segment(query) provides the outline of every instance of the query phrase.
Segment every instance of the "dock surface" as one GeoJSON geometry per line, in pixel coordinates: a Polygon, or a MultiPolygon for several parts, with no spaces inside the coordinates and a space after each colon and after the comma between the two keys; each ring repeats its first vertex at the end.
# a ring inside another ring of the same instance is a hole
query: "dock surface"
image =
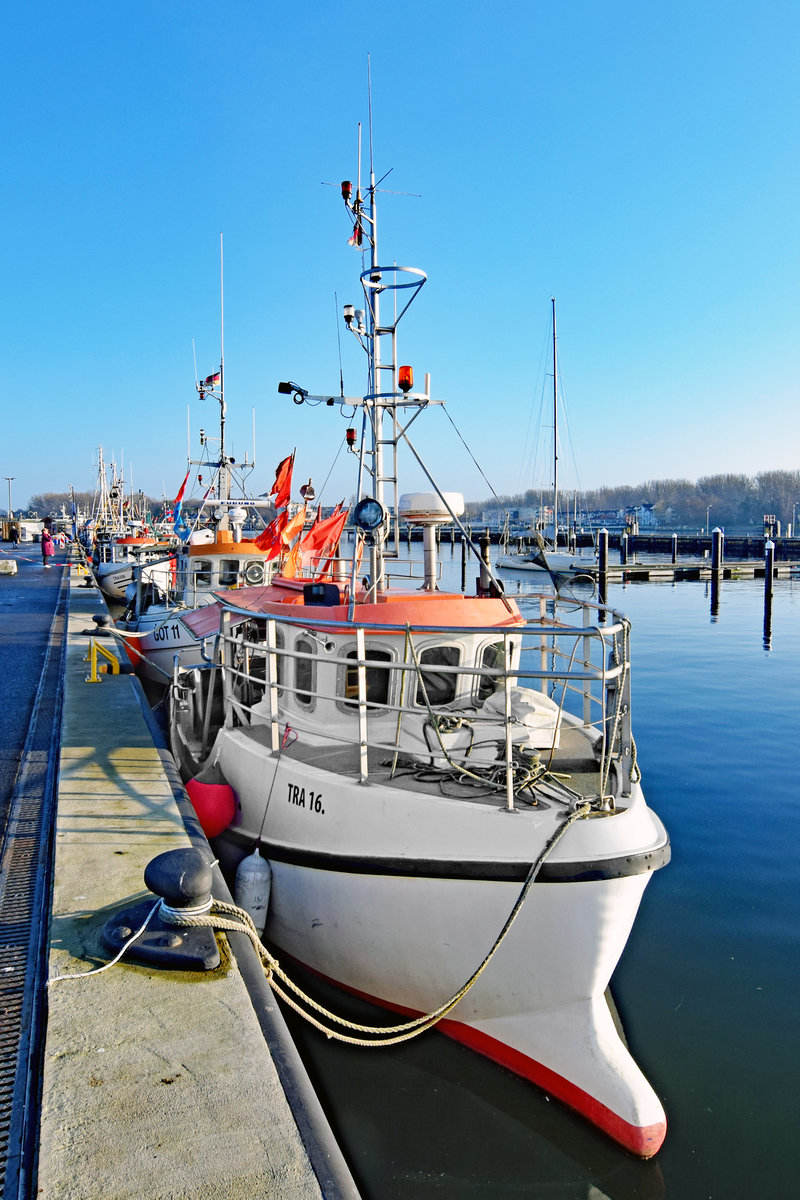
{"type": "Polygon", "coordinates": [[[266,1195],[280,1200],[357,1199],[358,1194],[265,980],[255,978],[253,950],[242,936],[219,937],[222,966],[204,973],[169,971],[123,961],[99,973],[85,975],[109,961],[100,936],[109,915],[149,897],[143,882],[144,868],[157,854],[197,842],[170,756],[156,743],[139,683],[131,674],[103,674],[99,683],[86,683],[92,616],[104,610],[101,594],[72,568],[66,567],[62,593],[67,592],[61,735],[58,756],[47,992],[39,1054],[30,1054],[40,1072],[36,1172],[17,1170],[14,1194],[65,1200],[198,1200],[266,1195]]]}

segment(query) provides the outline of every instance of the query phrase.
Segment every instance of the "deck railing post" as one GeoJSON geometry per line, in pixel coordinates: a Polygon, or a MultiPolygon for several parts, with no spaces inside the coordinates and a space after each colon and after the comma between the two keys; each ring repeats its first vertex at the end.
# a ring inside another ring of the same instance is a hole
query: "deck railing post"
{"type": "Polygon", "coordinates": [[[506,792],[506,811],[514,811],[513,761],[511,731],[511,686],[512,648],[508,633],[504,633],[504,675],[503,680],[504,686],[505,738],[506,792]]]}
{"type": "Polygon", "coordinates": [[[360,750],[360,778],[362,783],[366,783],[368,779],[368,735],[367,712],[366,658],[365,635],[363,627],[358,627],[356,631],[357,663],[358,697],[359,736],[360,750]]]}
{"type": "Polygon", "coordinates": [[[276,621],[270,617],[267,622],[267,677],[270,709],[271,747],[273,753],[277,753],[280,747],[279,710],[278,706],[279,698],[279,689],[278,684],[279,670],[277,650],[277,630],[276,621]]]}

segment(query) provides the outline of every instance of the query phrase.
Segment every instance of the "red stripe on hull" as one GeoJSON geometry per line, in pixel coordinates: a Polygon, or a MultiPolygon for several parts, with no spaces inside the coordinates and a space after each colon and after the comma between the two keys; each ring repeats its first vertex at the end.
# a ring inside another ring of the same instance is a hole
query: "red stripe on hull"
{"type": "MultiPolygon", "coordinates": [[[[666,1133],[666,1120],[649,1126],[636,1126],[626,1121],[582,1089],[544,1065],[494,1038],[468,1025],[454,1020],[443,1019],[434,1027],[444,1034],[528,1080],[578,1113],[627,1150],[640,1158],[647,1159],[656,1154],[663,1143],[666,1133]]],[[[422,1015],[419,1011],[392,1004],[336,980],[303,964],[305,969],[334,986],[384,1009],[412,1018],[422,1015]]]]}
{"type": "Polygon", "coordinates": [[[444,1019],[437,1026],[443,1033],[529,1080],[579,1113],[625,1148],[641,1158],[650,1158],[660,1149],[666,1134],[666,1121],[644,1127],[630,1124],[586,1092],[547,1067],[486,1034],[462,1023],[444,1019]]]}

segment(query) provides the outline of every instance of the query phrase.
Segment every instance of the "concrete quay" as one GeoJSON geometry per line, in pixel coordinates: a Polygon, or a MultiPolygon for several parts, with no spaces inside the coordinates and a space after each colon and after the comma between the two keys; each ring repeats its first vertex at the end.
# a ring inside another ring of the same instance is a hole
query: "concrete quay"
{"type": "MultiPolygon", "coordinates": [[[[43,1064],[37,1195],[54,1200],[215,1200],[267,1196],[282,1200],[358,1200],[358,1194],[247,938],[218,936],[223,965],[207,973],[181,973],[122,962],[101,973],[80,977],[109,960],[101,944],[101,929],[112,912],[147,898],[142,872],[154,855],[202,840],[168,752],[157,744],[140,685],[131,674],[105,674],[98,683],[86,682],[92,616],[104,610],[101,594],[72,565],[56,822],[46,1030],[43,1064]]],[[[214,896],[228,899],[223,879],[215,870],[214,896]]]]}

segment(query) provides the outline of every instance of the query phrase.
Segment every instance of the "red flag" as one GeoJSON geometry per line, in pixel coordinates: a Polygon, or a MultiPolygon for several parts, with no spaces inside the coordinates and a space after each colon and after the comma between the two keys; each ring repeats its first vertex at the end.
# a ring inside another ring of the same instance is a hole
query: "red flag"
{"type": "Polygon", "coordinates": [[[331,559],[335,556],[350,510],[343,511],[335,511],[327,518],[315,524],[302,541],[299,546],[306,568],[311,567],[317,576],[324,574],[330,567],[331,559]]]}
{"type": "Polygon", "coordinates": [[[180,503],[183,497],[185,489],[190,473],[190,468],[187,472],[183,482],[181,485],[175,500],[174,503],[176,505],[180,503]]]}
{"type": "Polygon", "coordinates": [[[326,519],[316,522],[301,542],[301,549],[306,552],[313,553],[327,553],[338,544],[348,515],[348,511],[336,511],[326,519]]]}
{"type": "Polygon", "coordinates": [[[274,549],[274,553],[268,555],[268,559],[279,553],[281,547],[280,536],[288,520],[288,513],[284,510],[276,516],[254,541],[257,548],[264,551],[270,551],[274,549]]]}
{"type": "Polygon", "coordinates": [[[274,483],[268,495],[275,497],[275,508],[281,508],[287,505],[290,497],[292,473],[294,457],[294,453],[281,461],[278,466],[274,483]]]}
{"type": "MultiPolygon", "coordinates": [[[[285,562],[281,568],[281,572],[285,578],[293,578],[297,575],[300,562],[301,539],[299,537],[289,552],[285,562]]],[[[281,540],[287,548],[297,533],[301,533],[306,516],[305,505],[287,524],[281,535],[281,540]]]]}

